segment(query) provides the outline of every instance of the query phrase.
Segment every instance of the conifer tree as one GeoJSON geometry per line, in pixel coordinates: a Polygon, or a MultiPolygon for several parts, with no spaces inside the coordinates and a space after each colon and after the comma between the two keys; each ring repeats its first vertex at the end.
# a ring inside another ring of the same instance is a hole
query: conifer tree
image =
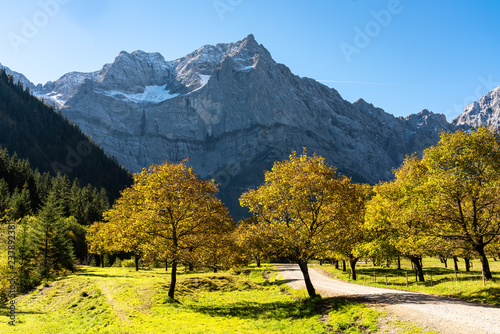
{"type": "Polygon", "coordinates": [[[4,212],[6,210],[10,208],[11,201],[10,196],[9,188],[7,183],[4,179],[0,179],[0,214],[4,212]]]}
{"type": "Polygon", "coordinates": [[[16,188],[11,198],[11,205],[12,209],[11,213],[11,217],[14,221],[22,218],[30,214],[31,214],[31,205],[30,192],[26,183],[21,192],[16,188]]]}
{"type": "Polygon", "coordinates": [[[55,191],[51,192],[48,197],[37,218],[34,225],[34,239],[35,255],[40,264],[39,271],[41,278],[47,278],[51,277],[52,273],[56,272],[62,269],[74,270],[74,256],[72,243],[68,233],[68,226],[62,218],[62,210],[58,203],[55,191]]]}
{"type": "Polygon", "coordinates": [[[16,239],[16,252],[17,272],[19,288],[19,292],[26,292],[38,283],[37,278],[35,274],[34,249],[33,239],[30,233],[30,225],[33,224],[35,217],[27,217],[20,221],[16,239]]]}

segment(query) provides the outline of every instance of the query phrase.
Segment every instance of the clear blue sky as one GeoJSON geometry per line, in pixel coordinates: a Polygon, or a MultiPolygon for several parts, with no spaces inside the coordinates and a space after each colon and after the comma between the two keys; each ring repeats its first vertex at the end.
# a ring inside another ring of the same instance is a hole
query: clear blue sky
{"type": "Polygon", "coordinates": [[[149,52],[158,51],[168,60],[179,58],[203,45],[237,41],[252,33],[258,41],[268,49],[276,61],[288,65],[294,74],[320,80],[327,85],[337,89],[344,98],[352,102],[360,97],[397,116],[404,116],[426,109],[445,114],[449,120],[457,116],[466,105],[500,84],[500,1],[441,0],[437,1],[405,0],[200,0],[36,0],[11,1],[1,0],[2,18],[0,22],[0,63],[26,75],[33,83],[45,83],[71,71],[95,71],[111,61],[123,50],[130,52],[140,49],[149,52]]]}

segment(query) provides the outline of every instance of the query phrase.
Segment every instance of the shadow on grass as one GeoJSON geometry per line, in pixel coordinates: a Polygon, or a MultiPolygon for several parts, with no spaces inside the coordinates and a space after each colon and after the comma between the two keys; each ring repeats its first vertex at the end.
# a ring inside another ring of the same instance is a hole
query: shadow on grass
{"type": "MultiPolygon", "coordinates": [[[[415,284],[416,279],[414,270],[410,269],[380,268],[359,268],[357,271],[359,282],[363,282],[366,276],[367,281],[373,282],[375,276],[378,283],[383,284],[386,276],[391,280],[390,285],[398,286],[402,287],[406,286],[405,279],[407,274],[409,284],[415,284]],[[399,282],[394,282],[394,278],[402,280],[399,282]]],[[[454,270],[448,268],[430,267],[428,268],[424,268],[424,272],[425,282],[419,282],[416,284],[427,286],[434,286],[443,283],[454,281],[464,282],[469,281],[481,281],[482,275],[480,271],[472,271],[468,272],[462,271],[458,271],[456,277],[454,270]],[[432,276],[432,284],[431,281],[431,274],[432,276]]],[[[341,274],[346,276],[346,273],[341,274]]]]}
{"type": "MultiPolygon", "coordinates": [[[[169,278],[171,274],[170,272],[154,272],[150,270],[128,271],[123,273],[115,272],[117,273],[111,272],[101,272],[88,268],[81,268],[78,272],[74,273],[75,275],[82,276],[94,277],[115,278],[119,277],[121,278],[138,279],[143,278],[149,276],[156,276],[160,277],[164,276],[169,278]]],[[[178,276],[182,276],[183,273],[178,273],[178,276]]]]}
{"type": "Polygon", "coordinates": [[[311,299],[307,299],[277,302],[261,303],[250,301],[243,301],[215,306],[189,305],[188,308],[194,311],[216,317],[235,317],[249,319],[271,319],[275,320],[294,319],[304,319],[323,314],[327,310],[332,308],[339,309],[351,303],[349,301],[332,298],[317,298],[311,299]]]}
{"type": "Polygon", "coordinates": [[[487,288],[481,289],[477,291],[464,293],[465,292],[459,292],[449,295],[456,298],[472,300],[479,301],[490,304],[496,305],[500,305],[500,288],[491,287],[487,288]]]}

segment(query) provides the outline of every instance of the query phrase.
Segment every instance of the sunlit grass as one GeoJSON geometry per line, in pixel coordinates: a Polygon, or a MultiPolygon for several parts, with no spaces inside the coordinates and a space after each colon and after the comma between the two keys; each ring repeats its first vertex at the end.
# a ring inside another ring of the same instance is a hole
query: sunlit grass
{"type": "Polygon", "coordinates": [[[287,287],[284,281],[278,280],[270,265],[262,268],[250,267],[239,272],[205,273],[179,273],[176,300],[169,299],[167,295],[170,276],[164,269],[142,270],[136,273],[133,268],[105,268],[83,267],[81,272],[59,279],[18,298],[16,327],[9,326],[5,310],[0,315],[0,333],[7,333],[165,333],[326,333],[332,330],[354,333],[372,332],[376,330],[376,321],[379,313],[360,304],[332,298],[307,298],[305,290],[293,290],[287,287]],[[268,280],[264,279],[263,272],[267,273],[268,280]]]}
{"type": "Polygon", "coordinates": [[[374,266],[370,263],[360,263],[356,266],[357,276],[357,281],[353,281],[350,276],[348,271],[344,272],[340,269],[336,269],[333,265],[325,264],[321,266],[314,265],[315,268],[320,268],[331,273],[340,279],[359,284],[421,292],[458,298],[492,304],[500,305],[500,262],[491,260],[490,265],[494,279],[493,281],[487,281],[483,283],[481,271],[481,265],[478,259],[473,261],[473,267],[470,272],[465,272],[463,259],[460,259],[459,266],[459,270],[455,274],[453,259],[448,260],[448,269],[438,259],[432,258],[424,258],[423,261],[425,282],[418,282],[413,271],[409,261],[402,259],[402,269],[398,270],[395,264],[391,264],[390,267],[386,267],[374,266]],[[408,277],[408,286],[407,281],[406,277],[408,277]]]}

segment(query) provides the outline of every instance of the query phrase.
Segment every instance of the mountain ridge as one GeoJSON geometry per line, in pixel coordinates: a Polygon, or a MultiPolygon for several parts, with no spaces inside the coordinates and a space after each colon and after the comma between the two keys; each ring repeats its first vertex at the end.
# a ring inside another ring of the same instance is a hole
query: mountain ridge
{"type": "Polygon", "coordinates": [[[237,199],[241,192],[262,182],[264,169],[271,169],[273,161],[286,159],[291,152],[307,148],[307,152],[320,154],[340,172],[352,177],[357,182],[375,183],[392,178],[392,169],[400,164],[406,155],[421,154],[423,150],[437,142],[441,131],[452,131],[468,125],[448,123],[445,116],[426,110],[404,117],[396,117],[361,99],[351,103],[343,99],[337,91],[309,78],[300,78],[284,65],[275,62],[268,50],[250,35],[237,42],[203,46],[179,59],[167,61],[158,53],[148,53],[141,51],[121,52],[112,63],[95,72],[79,74],[75,72],[63,76],[54,84],[38,86],[36,92],[48,97],[61,97],[62,113],[90,136],[129,170],[136,171],[153,163],[175,162],[190,158],[189,163],[202,178],[213,178],[221,184],[221,196],[233,213],[240,211],[237,199]]]}

